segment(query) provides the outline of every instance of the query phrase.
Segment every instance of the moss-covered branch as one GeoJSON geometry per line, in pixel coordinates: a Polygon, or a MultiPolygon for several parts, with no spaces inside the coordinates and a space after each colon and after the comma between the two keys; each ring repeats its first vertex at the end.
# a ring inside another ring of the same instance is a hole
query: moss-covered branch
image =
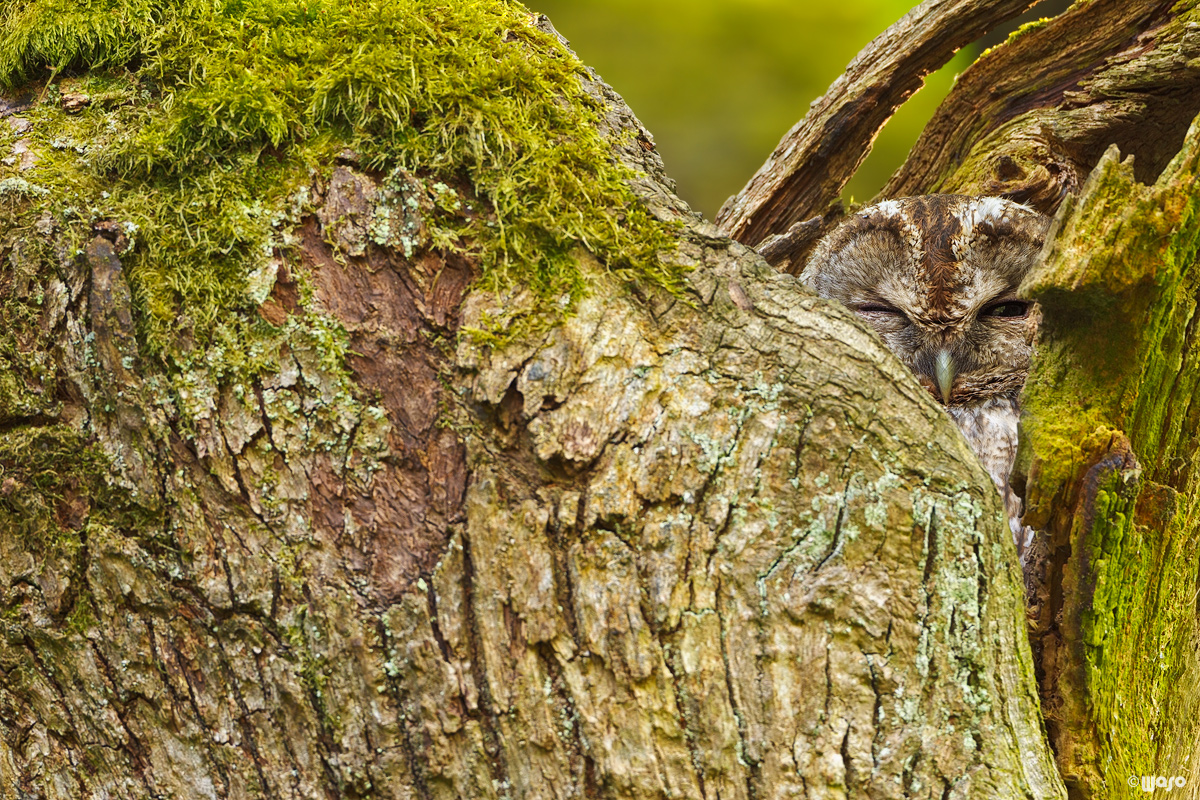
{"type": "Polygon", "coordinates": [[[1194,401],[1200,384],[1195,325],[1200,279],[1195,267],[1200,234],[1196,187],[1200,129],[1193,127],[1180,153],[1154,184],[1142,185],[1114,146],[1094,171],[1079,196],[1061,211],[1054,248],[1028,287],[1046,311],[1039,363],[1027,389],[1027,440],[1031,461],[1027,521],[1045,529],[1054,557],[1042,577],[1044,605],[1036,608],[1035,640],[1042,652],[1046,709],[1065,775],[1090,796],[1109,797],[1132,774],[1198,777],[1195,746],[1200,739],[1200,677],[1196,656],[1200,641],[1196,600],[1200,539],[1195,513],[1200,486],[1195,453],[1200,449],[1200,423],[1194,401]]]}
{"type": "Polygon", "coordinates": [[[951,424],[882,345],[848,315],[816,300],[683,209],[667,188],[649,138],[617,97],[580,67],[546,25],[508,2],[36,2],[0,4],[0,68],[7,83],[0,172],[0,612],[0,797],[434,798],[687,797],[1063,797],[1042,730],[1013,549],[993,486],[951,424]]]}
{"type": "MultiPolygon", "coordinates": [[[[127,259],[130,285],[149,312],[140,331],[153,352],[159,351],[182,315],[202,338],[247,305],[248,279],[282,243],[280,226],[304,208],[308,175],[351,152],[354,162],[378,172],[407,171],[430,179],[432,206],[424,233],[439,244],[477,257],[483,282],[494,289],[526,284],[552,308],[561,295],[574,302],[585,288],[571,251],[585,245],[622,278],[659,286],[676,287],[681,271],[659,255],[670,243],[669,232],[633,199],[630,170],[615,162],[599,128],[603,109],[582,85],[583,66],[552,32],[543,31],[519,4],[506,2],[334,2],[330,0],[239,0],[235,2],[9,2],[0,4],[0,84],[38,99],[25,115],[35,126],[25,134],[38,148],[37,162],[19,174],[42,197],[9,225],[27,225],[47,211],[79,241],[95,219],[121,219],[142,241],[127,259]],[[85,110],[58,100],[65,94],[87,104],[85,110]]],[[[410,250],[419,243],[386,216],[369,224],[371,239],[410,250]]],[[[489,332],[504,331],[502,319],[489,332]]]]}

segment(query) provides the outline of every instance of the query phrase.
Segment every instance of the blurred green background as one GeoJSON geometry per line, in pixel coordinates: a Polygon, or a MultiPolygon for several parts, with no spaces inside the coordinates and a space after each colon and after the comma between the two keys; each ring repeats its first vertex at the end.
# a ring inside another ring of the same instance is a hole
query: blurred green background
{"type": "MultiPolygon", "coordinates": [[[[914,0],[620,0],[524,0],[531,10],[545,13],[585,63],[597,70],[625,99],[652,134],[681,197],[711,220],[726,198],[740,190],[784,136],[864,45],[907,12],[914,0]]],[[[844,193],[860,201],[871,199],[900,164],[954,79],[980,51],[979,43],[963,50],[897,113],[878,138],[873,151],[844,193]]]]}

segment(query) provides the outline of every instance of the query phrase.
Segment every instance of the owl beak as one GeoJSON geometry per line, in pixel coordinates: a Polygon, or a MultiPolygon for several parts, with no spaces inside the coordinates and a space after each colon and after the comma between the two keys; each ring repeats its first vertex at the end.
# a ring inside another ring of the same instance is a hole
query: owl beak
{"type": "Polygon", "coordinates": [[[938,352],[935,363],[935,378],[944,403],[948,405],[956,373],[955,366],[951,353],[944,349],[938,352]]]}

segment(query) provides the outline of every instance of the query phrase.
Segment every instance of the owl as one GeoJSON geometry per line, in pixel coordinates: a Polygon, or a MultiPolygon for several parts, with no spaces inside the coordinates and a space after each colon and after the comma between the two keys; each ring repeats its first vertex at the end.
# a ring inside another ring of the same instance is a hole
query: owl
{"type": "Polygon", "coordinates": [[[1024,553],[1033,533],[1021,525],[1021,500],[1008,483],[1016,454],[1021,391],[1029,371],[1040,314],[1035,304],[1017,295],[1018,286],[1037,261],[1050,220],[1025,206],[998,198],[949,195],[933,195],[885,201],[858,212],[819,242],[801,274],[801,280],[822,297],[838,300],[874,330],[953,419],[1002,493],[1018,551],[1024,553]]]}

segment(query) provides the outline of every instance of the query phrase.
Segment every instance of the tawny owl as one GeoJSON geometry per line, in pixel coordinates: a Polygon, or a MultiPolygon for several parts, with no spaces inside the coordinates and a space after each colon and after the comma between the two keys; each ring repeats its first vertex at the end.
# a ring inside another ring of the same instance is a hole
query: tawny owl
{"type": "Polygon", "coordinates": [[[1020,394],[1028,373],[1039,317],[1036,305],[1016,295],[1016,290],[1037,259],[1050,221],[1023,205],[997,198],[933,195],[886,201],[858,212],[819,243],[800,278],[821,296],[840,301],[871,326],[953,418],[1001,491],[1019,551],[1027,548],[1031,532],[1020,524],[1021,502],[1008,484],[1016,453],[1020,394]]]}

